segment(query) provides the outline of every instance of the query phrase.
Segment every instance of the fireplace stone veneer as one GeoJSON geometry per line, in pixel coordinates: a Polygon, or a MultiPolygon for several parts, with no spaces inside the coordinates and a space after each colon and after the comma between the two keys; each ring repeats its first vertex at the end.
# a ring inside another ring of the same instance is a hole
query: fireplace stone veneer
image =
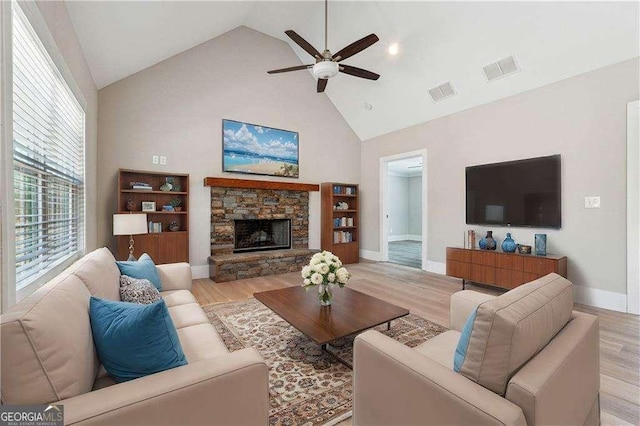
{"type": "Polygon", "coordinates": [[[305,191],[298,191],[263,189],[243,189],[220,187],[211,187],[211,255],[234,253],[234,246],[235,220],[266,219],[291,219],[291,248],[308,248],[309,204],[309,193],[305,191]]]}
{"type": "Polygon", "coordinates": [[[209,257],[210,279],[219,282],[298,271],[307,263],[316,251],[308,250],[309,230],[309,191],[319,191],[319,185],[219,178],[205,178],[205,185],[211,186],[211,256],[209,257]],[[286,219],[291,221],[290,236],[292,248],[288,249],[241,253],[234,253],[235,247],[234,241],[236,220],[273,220],[286,219]]]}

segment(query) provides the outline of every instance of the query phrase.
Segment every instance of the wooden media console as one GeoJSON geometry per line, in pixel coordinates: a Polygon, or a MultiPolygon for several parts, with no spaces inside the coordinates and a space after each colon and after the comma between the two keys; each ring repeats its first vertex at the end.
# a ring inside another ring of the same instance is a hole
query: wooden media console
{"type": "Polygon", "coordinates": [[[493,251],[477,249],[469,249],[448,247],[446,255],[446,275],[463,279],[463,288],[468,281],[495,286],[506,289],[511,289],[523,284],[534,280],[550,273],[554,272],[566,278],[567,274],[567,257],[549,254],[545,256],[539,256],[532,254],[506,253],[499,251],[493,251]]]}

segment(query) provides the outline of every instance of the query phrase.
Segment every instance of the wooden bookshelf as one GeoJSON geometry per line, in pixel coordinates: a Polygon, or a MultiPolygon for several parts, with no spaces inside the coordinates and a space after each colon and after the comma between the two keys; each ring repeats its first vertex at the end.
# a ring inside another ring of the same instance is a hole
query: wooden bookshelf
{"type": "Polygon", "coordinates": [[[340,258],[344,264],[359,262],[359,221],[358,212],[359,208],[358,199],[359,188],[357,184],[331,183],[321,183],[321,249],[330,251],[340,258]],[[346,208],[338,208],[339,203],[346,203],[346,208]]]}
{"type": "MultiPolygon", "coordinates": [[[[137,258],[144,253],[148,253],[156,264],[160,264],[180,262],[189,262],[189,174],[153,172],[127,169],[120,169],[118,175],[118,188],[117,213],[147,213],[147,222],[160,223],[162,231],[134,236],[134,254],[137,258]],[[180,200],[181,211],[163,211],[163,206],[168,205],[175,199],[180,200]],[[165,191],[160,189],[168,180],[173,182],[173,189],[179,185],[179,191],[165,191]],[[155,211],[142,211],[142,202],[155,202],[155,211]],[[133,189],[131,182],[142,182],[150,185],[150,189],[133,189]],[[172,231],[168,228],[173,221],[178,224],[178,231],[172,231]],[[130,205],[134,210],[128,210],[127,206],[128,200],[132,201],[130,205]]],[[[125,260],[128,256],[129,236],[117,236],[117,256],[119,260],[125,260]]]]}

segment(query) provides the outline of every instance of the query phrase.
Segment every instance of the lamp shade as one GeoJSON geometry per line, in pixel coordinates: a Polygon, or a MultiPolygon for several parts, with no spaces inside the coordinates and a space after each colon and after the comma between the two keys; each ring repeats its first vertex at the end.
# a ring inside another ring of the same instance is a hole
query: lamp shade
{"type": "Polygon", "coordinates": [[[147,214],[113,214],[113,235],[130,235],[145,234],[148,232],[147,221],[147,214]]]}

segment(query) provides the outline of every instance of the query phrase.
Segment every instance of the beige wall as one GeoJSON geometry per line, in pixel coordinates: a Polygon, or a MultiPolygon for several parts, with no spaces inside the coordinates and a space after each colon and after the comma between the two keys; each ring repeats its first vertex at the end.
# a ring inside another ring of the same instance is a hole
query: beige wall
{"type": "MultiPolygon", "coordinates": [[[[639,62],[637,58],[537,89],[363,142],[362,148],[361,203],[362,214],[361,250],[379,251],[379,157],[426,148],[428,152],[428,166],[424,169],[428,174],[428,260],[444,263],[446,246],[463,246],[463,230],[474,229],[481,234],[488,228],[465,225],[465,166],[555,154],[562,154],[562,230],[540,230],[521,228],[490,227],[501,242],[508,230],[517,242],[532,244],[534,233],[548,233],[548,251],[568,256],[569,278],[577,285],[619,293],[626,293],[626,147],[626,107],[628,102],[639,98],[639,62]],[[584,196],[599,195],[603,206],[599,209],[584,209],[584,196]]],[[[508,78],[490,84],[509,84],[508,78]]]]}
{"type": "MultiPolygon", "coordinates": [[[[315,80],[307,71],[268,76],[267,70],[297,65],[301,62],[286,43],[244,27],[240,27],[113,84],[99,91],[99,109],[98,138],[99,142],[98,223],[100,244],[115,246],[111,233],[111,216],[116,210],[116,176],[118,168],[127,168],[189,173],[191,178],[190,197],[190,262],[201,273],[210,253],[210,201],[209,188],[203,186],[203,178],[209,176],[270,180],[283,180],[268,177],[222,173],[221,120],[226,118],[300,132],[300,178],[294,181],[313,183],[328,181],[342,181],[358,183],[360,175],[360,142],[327,97],[315,92],[315,80]],[[167,166],[152,165],[151,160],[153,154],[168,156],[167,166]]],[[[319,193],[311,196],[310,244],[313,249],[319,247],[319,193]]]]}
{"type": "Polygon", "coordinates": [[[97,248],[97,220],[96,186],[97,178],[97,135],[98,93],[87,64],[82,50],[72,25],[64,1],[41,1],[37,2],[38,8],[45,21],[58,49],[81,91],[86,103],[86,121],[85,125],[86,133],[85,171],[86,217],[86,252],[97,248]]]}

